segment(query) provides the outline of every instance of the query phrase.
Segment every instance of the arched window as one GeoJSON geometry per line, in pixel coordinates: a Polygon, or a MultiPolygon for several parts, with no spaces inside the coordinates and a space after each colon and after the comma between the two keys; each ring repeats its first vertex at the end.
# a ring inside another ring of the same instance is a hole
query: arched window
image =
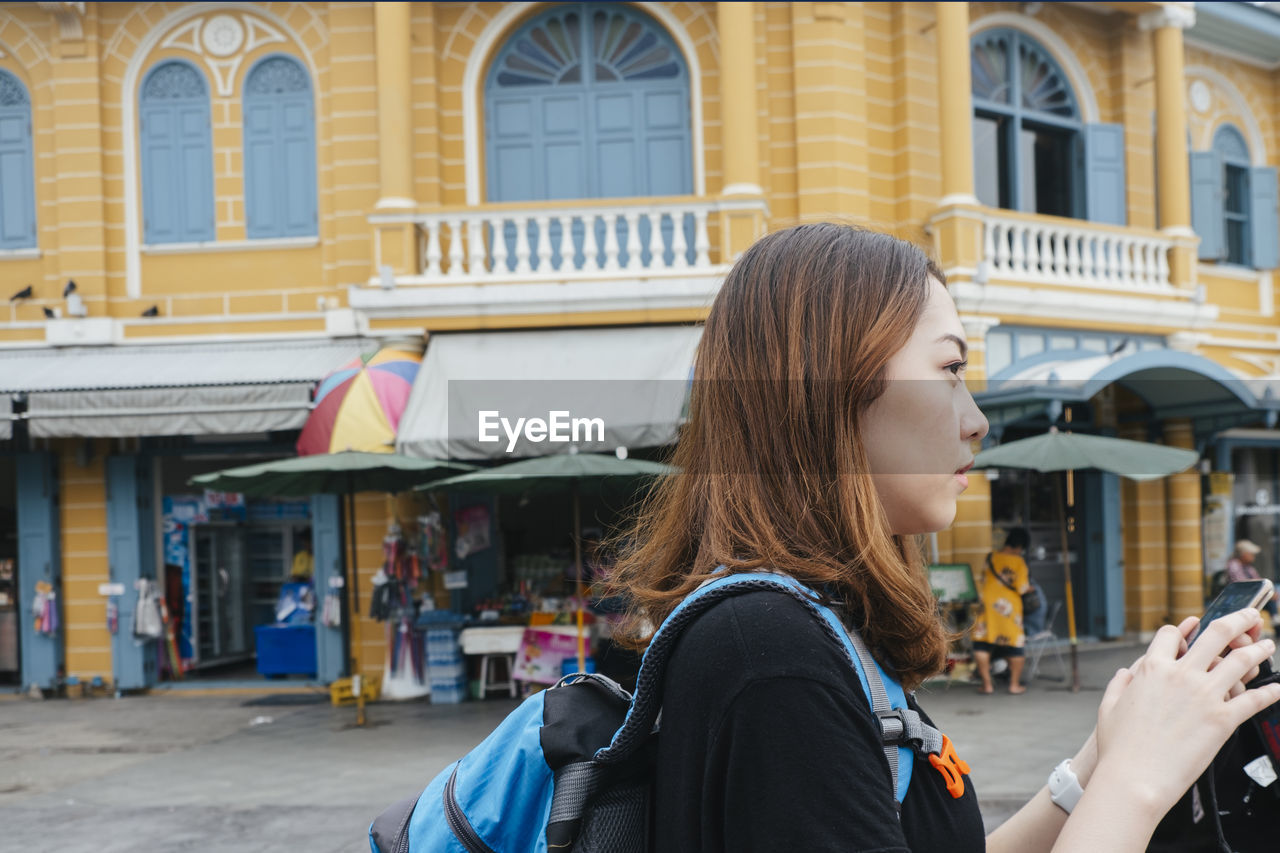
{"type": "Polygon", "coordinates": [[[317,198],[313,100],[309,76],[301,63],[291,57],[276,55],[261,60],[246,77],[243,100],[244,177],[247,233],[249,238],[312,236],[317,233],[317,198]]]}
{"type": "Polygon", "coordinates": [[[140,117],[144,228],[144,241],[151,244],[213,241],[215,237],[215,209],[213,187],[209,89],[203,76],[192,64],[168,59],[147,73],[140,90],[140,117]]]}
{"type": "Polygon", "coordinates": [[[32,248],[36,246],[36,228],[30,98],[25,87],[17,77],[0,69],[0,249],[32,248]]]}
{"type": "Polygon", "coordinates": [[[988,206],[1117,224],[1125,223],[1123,128],[1119,125],[1083,124],[1080,106],[1064,71],[1042,46],[1030,36],[1014,29],[1000,28],[980,32],[971,41],[975,189],[979,200],[988,206]]]}
{"type": "Polygon", "coordinates": [[[693,191],[689,78],[684,59],[667,32],[635,9],[618,4],[575,3],[553,8],[531,20],[508,40],[490,68],[485,87],[487,197],[492,201],[689,194],[693,191]]]}
{"type": "Polygon", "coordinates": [[[1280,218],[1277,214],[1277,173],[1273,167],[1253,167],[1248,145],[1242,133],[1233,125],[1225,124],[1218,128],[1213,137],[1211,151],[1191,152],[1192,226],[1201,239],[1199,250],[1199,258],[1258,268],[1273,268],[1277,266],[1277,242],[1280,238],[1280,218]]]}

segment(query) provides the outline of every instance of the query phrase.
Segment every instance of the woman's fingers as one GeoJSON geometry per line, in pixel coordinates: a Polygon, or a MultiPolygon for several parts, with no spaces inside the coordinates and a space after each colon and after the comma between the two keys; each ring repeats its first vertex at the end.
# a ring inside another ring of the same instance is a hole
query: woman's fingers
{"type": "Polygon", "coordinates": [[[1142,658],[1144,664],[1150,660],[1173,660],[1179,656],[1179,650],[1185,647],[1185,638],[1179,627],[1165,625],[1158,629],[1149,645],[1147,652],[1142,658]]]}
{"type": "Polygon", "coordinates": [[[1231,714],[1231,724],[1234,729],[1263,710],[1280,701],[1280,683],[1271,683],[1258,688],[1243,691],[1240,695],[1230,699],[1226,704],[1231,714]]]}
{"type": "MultiPolygon", "coordinates": [[[[1187,652],[1183,659],[1191,665],[1207,670],[1224,649],[1228,648],[1236,638],[1246,635],[1248,631],[1261,624],[1261,618],[1258,611],[1250,608],[1226,615],[1211,622],[1202,630],[1195,643],[1187,652]]],[[[1152,649],[1160,638],[1159,631],[1152,643],[1152,649]]],[[[1176,634],[1176,629],[1169,634],[1176,634]]]]}
{"type": "Polygon", "coordinates": [[[1251,679],[1248,674],[1258,669],[1261,663],[1271,657],[1276,647],[1274,641],[1267,639],[1232,650],[1225,658],[1220,659],[1212,669],[1212,674],[1217,682],[1221,684],[1224,693],[1230,693],[1235,686],[1241,686],[1251,679]]]}

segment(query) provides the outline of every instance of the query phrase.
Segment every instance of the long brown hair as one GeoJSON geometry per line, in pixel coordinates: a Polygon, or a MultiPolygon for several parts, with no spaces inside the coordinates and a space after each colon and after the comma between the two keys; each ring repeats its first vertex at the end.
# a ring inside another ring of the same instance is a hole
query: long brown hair
{"type": "MultiPolygon", "coordinates": [[[[745,252],[730,271],[710,311],[697,353],[689,417],[670,461],[683,471],[658,483],[649,494],[633,527],[620,538],[618,562],[612,574],[613,588],[630,598],[632,626],[656,626],[688,594],[722,565],[732,572],[769,569],[787,573],[842,605],[880,661],[891,666],[909,690],[942,667],[947,643],[915,539],[893,535],[873,484],[859,433],[859,419],[884,388],[886,363],[908,340],[927,302],[930,277],[944,280],[938,268],[915,246],[889,236],[844,225],[821,223],[794,227],[765,236],[745,252]]],[[[634,629],[630,639],[639,646],[648,640],[644,631],[634,629]]]]}

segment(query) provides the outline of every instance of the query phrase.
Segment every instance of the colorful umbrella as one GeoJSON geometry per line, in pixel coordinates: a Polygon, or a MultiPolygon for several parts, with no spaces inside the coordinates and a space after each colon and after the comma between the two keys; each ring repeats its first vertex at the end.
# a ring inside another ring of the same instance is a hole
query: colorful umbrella
{"type": "Polygon", "coordinates": [[[302,430],[296,446],[299,456],[353,450],[380,453],[392,453],[397,428],[421,363],[421,354],[397,349],[382,349],[373,354],[359,358],[335,371],[323,380],[316,392],[313,410],[302,430]]]}

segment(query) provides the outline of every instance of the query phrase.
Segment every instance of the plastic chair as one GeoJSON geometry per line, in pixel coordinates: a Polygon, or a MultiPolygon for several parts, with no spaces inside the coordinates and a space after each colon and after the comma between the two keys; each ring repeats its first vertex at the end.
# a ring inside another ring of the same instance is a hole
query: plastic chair
{"type": "Polygon", "coordinates": [[[1026,652],[1028,659],[1026,677],[1028,681],[1038,676],[1057,681],[1065,681],[1067,677],[1067,666],[1063,654],[1063,645],[1052,626],[1063,604],[1061,600],[1053,601],[1045,621],[1046,629],[1026,638],[1026,652]],[[1041,660],[1047,650],[1051,651],[1061,675],[1055,676],[1044,675],[1040,673],[1041,660]]]}

